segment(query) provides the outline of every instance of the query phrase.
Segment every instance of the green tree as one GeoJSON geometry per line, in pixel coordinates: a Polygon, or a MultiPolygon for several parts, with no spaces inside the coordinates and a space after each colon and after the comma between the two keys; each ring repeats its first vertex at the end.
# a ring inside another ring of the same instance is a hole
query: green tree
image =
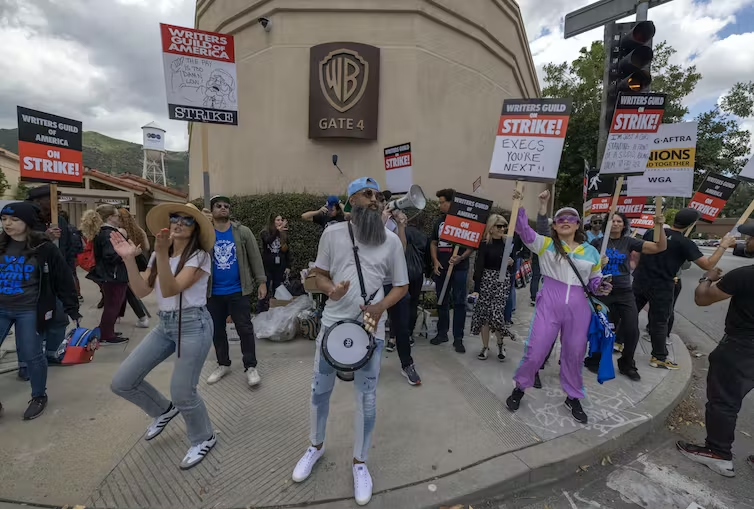
{"type": "Polygon", "coordinates": [[[743,182],[741,182],[734,193],[729,200],[721,213],[721,217],[732,218],[739,218],[745,211],[754,199],[754,184],[743,182]]]}
{"type": "Polygon", "coordinates": [[[3,171],[0,168],[0,197],[2,197],[10,187],[10,184],[9,184],[5,175],[3,171]]]}
{"type": "MultiPolygon", "coordinates": [[[[572,63],[549,64],[544,67],[545,74],[543,96],[571,98],[574,103],[560,165],[555,197],[558,206],[579,204],[582,200],[583,172],[585,159],[590,165],[596,165],[604,68],[605,50],[602,42],[594,41],[589,48],[582,48],[578,57],[572,63]]],[[[653,79],[652,90],[667,94],[665,122],[676,122],[689,112],[682,102],[694,89],[701,77],[694,66],[684,67],[668,62],[676,50],[663,41],[656,46],[652,69],[653,79]]]]}

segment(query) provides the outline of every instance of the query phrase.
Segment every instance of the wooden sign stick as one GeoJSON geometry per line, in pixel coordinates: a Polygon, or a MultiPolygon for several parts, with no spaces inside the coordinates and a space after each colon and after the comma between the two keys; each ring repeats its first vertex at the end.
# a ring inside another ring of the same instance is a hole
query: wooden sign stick
{"type": "MultiPolygon", "coordinates": [[[[659,215],[662,214],[663,208],[663,196],[655,196],[655,215],[659,215]]],[[[661,229],[665,227],[661,224],[655,223],[654,232],[654,237],[655,243],[660,237],[661,229]]]]}
{"type": "Polygon", "coordinates": [[[687,237],[690,235],[694,228],[697,222],[693,222],[691,226],[688,227],[684,233],[684,236],[687,237]]]}
{"type": "MultiPolygon", "coordinates": [[[[50,192],[50,212],[51,210],[50,226],[51,228],[58,227],[58,196],[57,183],[52,182],[49,186],[50,192]]],[[[59,239],[54,239],[54,244],[59,247],[59,239]]]]}
{"type": "Polygon", "coordinates": [[[616,185],[606,225],[606,232],[603,238],[600,253],[601,258],[605,256],[608,242],[610,235],[610,230],[613,218],[617,209],[618,202],[625,177],[621,174],[616,181],[616,185]]]}
{"type": "Polygon", "coordinates": [[[749,218],[754,211],[754,200],[752,200],[752,201],[736,223],[736,227],[745,223],[749,218]]]}
{"type": "MultiPolygon", "coordinates": [[[[508,226],[506,239],[502,258],[502,262],[499,275],[499,281],[503,282],[508,278],[507,274],[508,260],[512,252],[513,246],[513,238],[516,226],[518,213],[521,205],[521,200],[517,198],[513,201],[511,212],[511,217],[508,226]]],[[[524,182],[517,180],[515,189],[521,194],[523,194],[524,188],[524,182]]]]}
{"type": "MultiPolygon", "coordinates": [[[[454,265],[449,265],[441,292],[437,302],[438,306],[442,304],[446,293],[449,282],[453,269],[454,265]]],[[[460,247],[459,245],[455,245],[452,255],[452,257],[457,256],[459,251],[460,247]]]]}
{"type": "Polygon", "coordinates": [[[203,183],[204,207],[208,209],[210,208],[210,184],[209,165],[208,132],[208,127],[206,123],[202,123],[200,129],[202,153],[202,169],[203,183]]]}

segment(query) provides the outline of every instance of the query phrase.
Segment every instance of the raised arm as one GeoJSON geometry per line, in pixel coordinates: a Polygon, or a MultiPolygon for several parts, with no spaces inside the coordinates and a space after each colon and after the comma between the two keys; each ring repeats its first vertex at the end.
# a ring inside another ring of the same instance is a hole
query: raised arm
{"type": "MultiPolygon", "coordinates": [[[[544,251],[553,242],[550,238],[538,233],[530,227],[526,211],[523,207],[519,207],[515,231],[520,237],[525,246],[531,250],[534,254],[541,255],[544,251]]],[[[547,189],[539,195],[538,224],[538,231],[541,222],[547,221],[546,214],[550,194],[547,189]],[[539,217],[544,215],[544,220],[539,217]]],[[[519,191],[514,191],[514,199],[523,199],[523,194],[519,194],[519,191]]]]}
{"type": "Polygon", "coordinates": [[[133,241],[127,241],[119,232],[115,231],[110,234],[110,240],[114,250],[116,251],[123,261],[126,267],[129,281],[129,285],[134,294],[139,298],[146,297],[153,289],[149,284],[147,279],[139,270],[135,259],[137,255],[141,253],[141,249],[134,245],[133,241]]]}
{"type": "MultiPolygon", "coordinates": [[[[650,241],[644,241],[642,248],[641,253],[654,254],[667,250],[667,236],[664,228],[660,228],[660,238],[656,242],[650,241]]],[[[664,225],[665,221],[664,215],[655,215],[654,220],[655,224],[664,225]]]]}
{"type": "Polygon", "coordinates": [[[696,258],[693,262],[699,267],[707,271],[713,269],[717,264],[722,256],[728,248],[734,246],[736,243],[736,238],[727,233],[720,242],[720,244],[712,256],[708,257],[704,256],[696,258]]]}
{"type": "Polygon", "coordinates": [[[313,211],[309,211],[302,214],[302,219],[308,221],[313,221],[315,216],[319,214],[326,214],[328,211],[327,206],[324,206],[319,209],[313,211]]]}

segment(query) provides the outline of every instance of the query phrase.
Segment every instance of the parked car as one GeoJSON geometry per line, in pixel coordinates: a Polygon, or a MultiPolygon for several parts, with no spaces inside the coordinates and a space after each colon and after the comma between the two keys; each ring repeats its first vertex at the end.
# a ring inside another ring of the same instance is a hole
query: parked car
{"type": "Polygon", "coordinates": [[[733,255],[742,257],[747,258],[754,258],[754,253],[748,253],[745,251],[746,241],[742,240],[738,240],[733,250],[733,255]]]}

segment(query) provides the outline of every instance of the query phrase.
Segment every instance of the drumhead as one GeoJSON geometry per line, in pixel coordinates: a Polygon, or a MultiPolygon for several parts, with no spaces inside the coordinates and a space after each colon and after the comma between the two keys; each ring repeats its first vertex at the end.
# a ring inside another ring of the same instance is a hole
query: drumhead
{"type": "Polygon", "coordinates": [[[370,356],[371,337],[358,322],[342,321],[329,328],[324,337],[322,347],[326,360],[336,368],[343,370],[355,370],[364,365],[370,356]]]}

